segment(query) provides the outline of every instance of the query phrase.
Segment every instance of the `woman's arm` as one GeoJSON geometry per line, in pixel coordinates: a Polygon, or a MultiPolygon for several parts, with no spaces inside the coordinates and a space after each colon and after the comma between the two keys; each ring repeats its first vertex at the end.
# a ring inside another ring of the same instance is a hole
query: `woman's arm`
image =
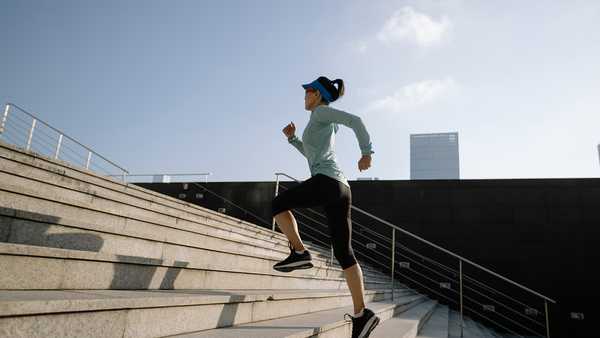
{"type": "Polygon", "coordinates": [[[359,117],[337,109],[329,107],[324,107],[320,106],[313,112],[315,116],[314,117],[316,121],[324,123],[336,123],[344,125],[352,129],[356,135],[362,155],[369,155],[373,153],[370,137],[361,118],[359,117]]]}
{"type": "Polygon", "coordinates": [[[305,152],[304,154],[303,144],[301,140],[295,135],[292,136],[288,138],[288,142],[294,146],[302,155],[306,157],[305,152]]]}
{"type": "Polygon", "coordinates": [[[282,131],[287,138],[289,143],[293,145],[302,155],[306,157],[304,151],[302,142],[295,134],[296,129],[294,123],[292,122],[285,127],[284,127],[282,131]]]}

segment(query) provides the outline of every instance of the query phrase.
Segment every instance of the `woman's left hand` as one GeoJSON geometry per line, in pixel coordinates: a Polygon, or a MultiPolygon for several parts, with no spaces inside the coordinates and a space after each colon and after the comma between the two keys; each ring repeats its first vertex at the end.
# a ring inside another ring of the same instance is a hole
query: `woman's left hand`
{"type": "Polygon", "coordinates": [[[371,167],[371,156],[369,155],[363,155],[359,161],[358,164],[359,171],[366,170],[371,167]]]}

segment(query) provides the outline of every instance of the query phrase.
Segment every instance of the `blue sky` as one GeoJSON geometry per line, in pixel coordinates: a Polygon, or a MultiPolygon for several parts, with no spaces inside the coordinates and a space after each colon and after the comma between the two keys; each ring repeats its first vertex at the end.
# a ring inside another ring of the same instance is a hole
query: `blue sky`
{"type": "Polygon", "coordinates": [[[372,168],[362,174],[356,167],[361,154],[352,130],[342,127],[335,141],[341,167],[349,178],[409,179],[409,134],[459,131],[462,179],[514,178],[599,177],[600,167],[596,146],[600,139],[600,2],[592,1],[279,1],[1,1],[0,6],[0,100],[16,103],[134,173],[168,173],[212,172],[211,181],[240,181],[273,180],[276,170],[304,179],[310,176],[306,160],[284,139],[281,129],[293,120],[300,136],[310,116],[303,108],[303,92],[300,85],[323,75],[346,80],[347,94],[332,106],[362,117],[374,145],[372,168]]]}

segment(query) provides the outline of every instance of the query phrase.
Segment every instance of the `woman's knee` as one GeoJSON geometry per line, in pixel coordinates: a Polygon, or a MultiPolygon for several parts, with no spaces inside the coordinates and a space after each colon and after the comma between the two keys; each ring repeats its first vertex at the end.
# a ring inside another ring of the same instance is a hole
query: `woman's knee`
{"type": "Polygon", "coordinates": [[[279,196],[277,196],[272,200],[272,204],[271,211],[272,217],[274,217],[280,213],[285,211],[289,210],[284,204],[279,196]]]}
{"type": "Polygon", "coordinates": [[[354,253],[351,247],[334,247],[334,254],[339,263],[342,268],[342,269],[346,269],[350,267],[351,267],[357,263],[354,253]]]}

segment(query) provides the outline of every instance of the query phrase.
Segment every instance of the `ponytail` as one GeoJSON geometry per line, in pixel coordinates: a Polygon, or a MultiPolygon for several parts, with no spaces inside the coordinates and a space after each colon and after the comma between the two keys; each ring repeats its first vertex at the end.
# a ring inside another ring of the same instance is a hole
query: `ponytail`
{"type": "Polygon", "coordinates": [[[336,88],[338,93],[337,98],[341,97],[344,95],[345,89],[344,83],[342,79],[337,79],[333,81],[332,80],[332,84],[337,84],[337,88],[336,88]]]}
{"type": "MultiPolygon", "coordinates": [[[[320,76],[316,81],[320,83],[325,91],[327,91],[326,95],[324,95],[323,101],[326,105],[327,103],[336,101],[340,97],[344,95],[345,89],[344,83],[342,79],[337,79],[333,81],[330,80],[326,77],[320,76]],[[337,83],[337,87],[335,86],[337,83]]],[[[323,93],[320,94],[323,96],[323,93]]]]}

